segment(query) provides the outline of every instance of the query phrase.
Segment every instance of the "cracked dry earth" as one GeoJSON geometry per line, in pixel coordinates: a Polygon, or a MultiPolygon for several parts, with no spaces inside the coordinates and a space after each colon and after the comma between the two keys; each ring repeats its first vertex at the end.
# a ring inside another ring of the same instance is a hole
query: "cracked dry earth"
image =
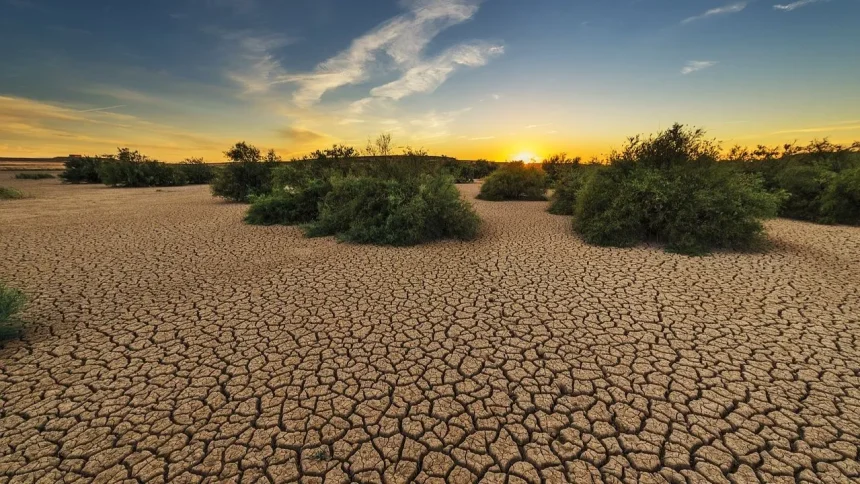
{"type": "MultiPolygon", "coordinates": [[[[628,482],[858,482],[860,435],[860,230],[777,220],[767,225],[776,248],[765,254],[718,254],[700,259],[667,254],[655,248],[613,249],[586,246],[569,232],[569,219],[544,213],[546,204],[473,202],[486,224],[479,239],[471,243],[445,242],[412,248],[382,248],[303,238],[297,228],[244,226],[242,206],[218,202],[202,187],[126,190],[43,182],[5,182],[32,192],[37,198],[0,203],[0,278],[25,289],[33,299],[25,314],[32,327],[23,341],[8,342],[0,351],[0,482],[628,482]]],[[[477,185],[460,187],[469,198],[477,194],[477,185]]]]}

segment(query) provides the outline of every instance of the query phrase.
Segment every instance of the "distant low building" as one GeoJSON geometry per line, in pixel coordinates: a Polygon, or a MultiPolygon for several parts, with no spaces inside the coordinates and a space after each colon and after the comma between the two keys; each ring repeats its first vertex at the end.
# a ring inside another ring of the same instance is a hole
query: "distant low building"
{"type": "Polygon", "coordinates": [[[69,154],[68,157],[70,159],[78,158],[82,158],[83,156],[79,154],[69,154]]]}

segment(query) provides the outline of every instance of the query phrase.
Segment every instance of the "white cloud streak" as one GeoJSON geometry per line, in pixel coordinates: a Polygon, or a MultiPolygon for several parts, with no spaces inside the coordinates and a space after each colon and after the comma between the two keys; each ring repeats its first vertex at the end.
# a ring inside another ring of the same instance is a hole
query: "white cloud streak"
{"type": "Polygon", "coordinates": [[[701,14],[684,19],[681,23],[686,24],[711,17],[741,12],[747,7],[748,3],[746,2],[738,2],[709,10],[701,14]]]}
{"type": "Polygon", "coordinates": [[[777,10],[788,11],[792,11],[796,9],[816,3],[819,3],[830,0],[800,0],[792,3],[786,4],[777,4],[772,7],[777,10]]]}
{"type": "Polygon", "coordinates": [[[458,45],[447,50],[435,58],[419,63],[405,72],[403,76],[399,79],[371,90],[372,97],[398,100],[415,93],[425,93],[433,91],[445,82],[450,75],[460,66],[471,67],[484,66],[491,58],[502,54],[504,50],[503,46],[478,42],[466,44],[458,45]]]}
{"type": "Polygon", "coordinates": [[[391,94],[382,96],[396,98],[396,93],[404,90],[406,85],[415,85],[419,89],[425,89],[434,84],[428,77],[439,76],[444,67],[438,65],[434,68],[422,62],[422,53],[429,42],[445,29],[471,19],[477,11],[479,2],[475,0],[422,0],[409,2],[409,11],[391,19],[353,41],[348,49],[322,63],[311,73],[283,77],[280,82],[294,82],[299,86],[293,96],[294,102],[300,106],[308,106],[317,103],[325,93],[343,86],[368,80],[370,67],[382,52],[387,55],[397,68],[407,73],[401,83],[382,87],[380,92],[391,94]]]}
{"type": "Polygon", "coordinates": [[[400,78],[372,89],[369,97],[353,102],[349,108],[350,113],[359,114],[372,105],[387,100],[398,100],[411,94],[432,92],[447,80],[458,68],[483,66],[493,57],[501,55],[505,49],[502,45],[479,41],[465,42],[454,46],[431,58],[424,58],[425,47],[443,30],[469,20],[477,13],[481,0],[401,0],[407,11],[384,22],[365,34],[353,40],[347,49],[317,65],[312,71],[303,73],[287,73],[272,51],[287,44],[284,38],[240,35],[231,40],[237,41],[241,67],[228,72],[228,77],[243,87],[246,93],[262,93],[279,84],[292,84],[296,86],[292,96],[293,103],[300,108],[307,108],[318,103],[326,93],[344,86],[357,84],[369,80],[376,69],[398,71],[402,73],[400,78]]]}
{"type": "Polygon", "coordinates": [[[690,74],[712,67],[718,63],[715,61],[688,61],[685,66],[681,70],[681,74],[686,75],[690,74]]]}

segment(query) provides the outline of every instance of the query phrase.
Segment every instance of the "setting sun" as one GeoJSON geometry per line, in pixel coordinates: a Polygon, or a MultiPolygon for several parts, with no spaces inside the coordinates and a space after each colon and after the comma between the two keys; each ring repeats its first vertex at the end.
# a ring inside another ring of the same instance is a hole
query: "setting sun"
{"type": "Polygon", "coordinates": [[[510,161],[522,161],[526,163],[533,163],[541,161],[541,157],[533,152],[529,151],[523,151],[513,155],[510,159],[510,161]]]}

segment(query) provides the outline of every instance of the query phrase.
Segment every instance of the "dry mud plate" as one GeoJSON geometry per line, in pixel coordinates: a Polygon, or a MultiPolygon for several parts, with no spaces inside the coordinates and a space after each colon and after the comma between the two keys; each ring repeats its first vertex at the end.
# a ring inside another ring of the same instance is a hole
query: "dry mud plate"
{"type": "MultiPolygon", "coordinates": [[[[36,194],[37,198],[0,203],[0,277],[31,294],[29,335],[0,349],[0,482],[472,482],[858,482],[860,434],[860,230],[776,220],[767,226],[776,247],[768,254],[720,254],[704,258],[676,256],[651,248],[609,249],[586,246],[569,233],[568,219],[544,213],[545,203],[474,203],[486,223],[481,238],[473,243],[446,242],[413,248],[381,248],[302,238],[297,228],[248,226],[241,223],[244,207],[211,199],[206,187],[124,190],[8,180],[0,181],[36,194]]],[[[461,188],[471,198],[478,186],[461,188]]]]}

